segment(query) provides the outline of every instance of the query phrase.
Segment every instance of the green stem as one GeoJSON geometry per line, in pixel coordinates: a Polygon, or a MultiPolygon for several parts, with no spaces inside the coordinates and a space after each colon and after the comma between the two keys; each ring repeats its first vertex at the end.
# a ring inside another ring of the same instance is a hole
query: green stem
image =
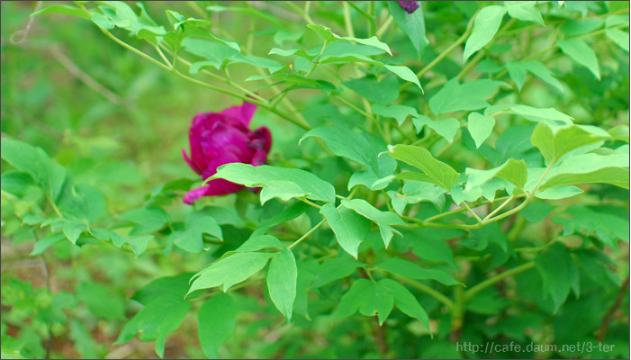
{"type": "Polygon", "coordinates": [[[507,271],[505,271],[490,278],[482,282],[471,288],[465,292],[465,301],[469,300],[478,293],[483,290],[499,282],[508,277],[515,275],[528,270],[535,267],[535,261],[526,263],[507,271]]]}
{"type": "Polygon", "coordinates": [[[326,222],[326,219],[322,219],[321,221],[306,233],[289,246],[287,247],[290,249],[294,248],[297,245],[304,240],[309,236],[322,225],[326,222]]]}
{"type": "Polygon", "coordinates": [[[392,22],[394,20],[392,16],[390,15],[377,31],[376,34],[377,38],[380,38],[386,31],[392,22]]]}
{"type": "Polygon", "coordinates": [[[399,275],[394,275],[393,277],[398,280],[411,286],[416,289],[421,291],[433,297],[442,303],[450,309],[452,309],[454,305],[453,301],[441,293],[422,283],[399,275]]]}
{"type": "Polygon", "coordinates": [[[355,36],[352,24],[352,20],[350,14],[350,12],[349,1],[343,1],[342,4],[343,4],[343,8],[345,27],[347,33],[349,37],[353,37],[354,38],[355,36]]]}

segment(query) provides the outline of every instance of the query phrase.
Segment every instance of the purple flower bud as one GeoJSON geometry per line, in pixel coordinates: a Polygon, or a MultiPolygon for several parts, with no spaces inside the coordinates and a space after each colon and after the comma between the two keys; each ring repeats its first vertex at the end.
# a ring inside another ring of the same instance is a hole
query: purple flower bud
{"type": "MultiPolygon", "coordinates": [[[[250,130],[248,126],[257,106],[244,101],[240,106],[235,106],[224,110],[219,113],[201,113],[195,116],[189,131],[189,137],[191,157],[187,157],[186,149],[182,149],[184,159],[192,169],[205,179],[215,174],[219,166],[230,163],[244,163],[256,166],[265,164],[272,144],[271,132],[267,127],[263,126],[254,131],[250,130]]],[[[192,204],[196,200],[204,196],[217,196],[235,193],[243,189],[243,185],[235,184],[223,179],[214,179],[207,183],[206,186],[189,191],[183,198],[183,203],[192,204]]]]}
{"type": "Polygon", "coordinates": [[[398,1],[398,2],[405,11],[409,14],[413,13],[414,11],[418,9],[419,6],[418,1],[398,1]]]}

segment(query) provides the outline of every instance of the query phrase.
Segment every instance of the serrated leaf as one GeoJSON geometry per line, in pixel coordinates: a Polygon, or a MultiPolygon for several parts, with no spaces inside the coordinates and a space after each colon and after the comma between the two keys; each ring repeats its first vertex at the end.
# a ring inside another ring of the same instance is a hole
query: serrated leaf
{"type": "Polygon", "coordinates": [[[428,178],[427,181],[449,190],[456,184],[460,174],[455,171],[452,167],[434,158],[430,152],[424,148],[408,145],[398,145],[391,147],[389,153],[394,159],[402,161],[423,171],[428,178]]]}
{"type": "Polygon", "coordinates": [[[477,15],[474,21],[473,30],[466,43],[463,55],[463,63],[474,53],[481,49],[491,41],[497,32],[502,21],[503,17],[507,10],[504,6],[492,5],[483,8],[477,15]]]}
{"type": "Polygon", "coordinates": [[[558,40],[557,43],[561,50],[577,63],[587,67],[596,77],[599,81],[601,77],[599,67],[598,60],[593,49],[582,40],[577,38],[571,38],[569,39],[558,40]]]}
{"type": "Polygon", "coordinates": [[[238,313],[238,309],[231,296],[223,293],[216,293],[202,305],[199,311],[198,316],[197,334],[202,349],[205,355],[210,359],[218,358],[218,350],[221,344],[227,340],[234,334],[236,327],[236,317],[238,313]]]}
{"type": "Polygon", "coordinates": [[[297,272],[296,261],[292,251],[284,247],[278,255],[272,258],[266,280],[270,297],[278,309],[284,316],[287,320],[287,322],[291,322],[294,301],[296,297],[296,292],[297,272]]]}
{"type": "Polygon", "coordinates": [[[471,113],[468,118],[468,129],[471,135],[475,142],[477,148],[479,148],[486,139],[490,136],[495,125],[495,118],[491,116],[487,116],[476,113],[471,113]]]}
{"type": "Polygon", "coordinates": [[[291,197],[306,197],[310,199],[331,203],[335,203],[335,188],[329,183],[324,181],[312,173],[302,170],[290,168],[286,168],[264,165],[254,167],[253,165],[238,163],[231,163],[219,167],[217,173],[205,181],[207,181],[218,178],[222,178],[232,182],[244,185],[248,187],[260,187],[267,188],[265,198],[261,194],[261,199],[262,203],[273,197],[277,197],[287,199],[291,197]],[[291,191],[287,192],[284,186],[288,180],[296,185],[291,191]],[[300,195],[295,193],[298,187],[302,190],[300,195]]]}
{"type": "Polygon", "coordinates": [[[370,203],[362,199],[355,199],[349,200],[343,199],[342,204],[343,206],[352,210],[377,224],[380,230],[380,233],[386,248],[388,247],[392,238],[395,233],[401,235],[398,231],[394,229],[391,225],[398,225],[405,226],[406,224],[400,217],[393,213],[388,211],[381,211],[377,209],[370,203]]]}
{"type": "Polygon", "coordinates": [[[216,261],[206,268],[194,275],[192,282],[187,295],[196,290],[222,286],[222,290],[225,292],[232,286],[245,280],[259,271],[265,266],[270,258],[276,255],[276,253],[252,252],[246,252],[242,253],[237,253],[227,256],[216,261]]]}
{"type": "Polygon", "coordinates": [[[350,255],[357,259],[358,255],[358,249],[361,242],[364,241],[370,229],[370,221],[364,217],[349,209],[344,207],[337,208],[330,204],[326,204],[320,209],[320,213],[326,218],[329,225],[335,234],[339,245],[350,255]]]}

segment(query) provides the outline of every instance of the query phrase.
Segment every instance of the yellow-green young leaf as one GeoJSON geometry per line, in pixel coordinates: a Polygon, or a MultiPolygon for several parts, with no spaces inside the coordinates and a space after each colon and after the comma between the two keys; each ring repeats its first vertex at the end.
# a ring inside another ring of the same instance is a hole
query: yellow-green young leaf
{"type": "Polygon", "coordinates": [[[567,198],[583,193],[584,191],[575,186],[567,185],[565,186],[561,186],[547,189],[537,193],[535,196],[540,199],[551,200],[557,200],[567,198]]]}
{"type": "Polygon", "coordinates": [[[429,127],[441,136],[451,143],[460,127],[460,124],[458,120],[454,118],[450,118],[437,120],[433,120],[426,116],[420,114],[413,117],[412,120],[417,132],[420,132],[425,125],[429,127]]]}
{"type": "Polygon", "coordinates": [[[44,14],[61,14],[68,15],[85,19],[90,21],[90,15],[77,7],[69,5],[59,5],[57,4],[37,11],[31,14],[30,17],[36,16],[44,14]]]}
{"type": "Polygon", "coordinates": [[[545,122],[541,122],[535,128],[531,137],[531,141],[540,151],[548,163],[555,162],[559,160],[562,156],[582,147],[597,144],[611,138],[607,132],[594,126],[578,125],[563,126],[555,125],[545,122]]]}
{"type": "Polygon", "coordinates": [[[613,28],[609,29],[610,28],[606,29],[606,35],[615,43],[623,49],[628,52],[629,52],[629,35],[628,31],[626,32],[620,30],[620,29],[613,28]]]}
{"type": "Polygon", "coordinates": [[[507,9],[509,15],[513,18],[525,21],[535,22],[543,26],[545,26],[544,22],[542,18],[541,13],[536,6],[537,1],[505,1],[504,4],[507,9]]]}
{"type": "Polygon", "coordinates": [[[430,152],[424,148],[408,145],[397,145],[393,147],[390,146],[390,156],[397,160],[400,160],[421,170],[427,175],[427,178],[420,181],[427,181],[449,190],[456,184],[460,174],[450,166],[434,158],[430,152]]]}
{"type": "Polygon", "coordinates": [[[275,248],[281,250],[283,246],[279,239],[273,236],[269,235],[258,235],[251,237],[238,248],[233,251],[238,252],[251,252],[260,250],[268,248],[275,248]]]}
{"type": "Polygon", "coordinates": [[[465,189],[467,190],[481,186],[494,178],[500,178],[508,181],[523,190],[527,180],[527,164],[522,160],[517,161],[517,160],[511,158],[505,163],[497,168],[486,170],[480,170],[471,168],[467,168],[466,171],[468,178],[465,189]]]}
{"type": "Polygon", "coordinates": [[[219,167],[217,173],[213,176],[207,179],[206,182],[212,179],[220,178],[249,187],[263,187],[261,194],[261,202],[264,203],[271,198],[276,197],[282,200],[288,200],[294,197],[306,197],[313,200],[326,201],[324,202],[335,203],[335,188],[329,183],[324,181],[312,173],[302,170],[290,168],[283,168],[265,165],[255,167],[249,164],[235,163],[231,163],[219,167]]]}
{"type": "Polygon", "coordinates": [[[471,113],[468,118],[468,129],[478,149],[491,134],[494,126],[495,126],[495,118],[491,116],[487,116],[477,113],[471,113]]]}
{"type": "Polygon", "coordinates": [[[395,119],[399,125],[402,125],[405,120],[410,116],[417,116],[418,114],[417,110],[413,107],[402,105],[394,105],[386,107],[382,105],[376,104],[372,104],[372,110],[375,115],[377,115],[395,119]]]}
{"type": "Polygon", "coordinates": [[[392,55],[391,51],[389,47],[386,43],[381,42],[375,35],[367,39],[358,38],[350,37],[343,37],[336,34],[332,33],[331,29],[322,25],[316,24],[310,24],[306,26],[315,32],[326,42],[331,42],[339,40],[342,41],[353,41],[358,43],[375,47],[382,50],[382,51],[392,55]]]}
{"type": "Polygon", "coordinates": [[[420,90],[424,93],[423,89],[416,74],[412,70],[406,66],[402,66],[384,65],[384,67],[402,79],[417,85],[420,90]]]}
{"type": "Polygon", "coordinates": [[[507,11],[505,7],[497,5],[492,5],[484,8],[478,13],[474,21],[473,30],[465,45],[463,56],[463,63],[474,53],[479,50],[490,42],[497,32],[502,21],[503,16],[507,11]]]}
{"type": "Polygon", "coordinates": [[[280,312],[284,315],[288,322],[291,321],[293,305],[296,297],[297,267],[295,258],[291,250],[287,248],[283,248],[279,254],[272,258],[266,279],[267,285],[269,291],[270,297],[280,312]]]}
{"type": "Polygon", "coordinates": [[[189,294],[196,290],[222,286],[224,293],[232,286],[245,280],[259,271],[266,265],[269,259],[278,253],[248,252],[244,253],[236,253],[220,259],[214,262],[208,267],[195,274],[191,280],[193,281],[187,294],[189,294]]]}
{"type": "Polygon", "coordinates": [[[563,161],[560,165],[553,168],[549,173],[539,189],[544,190],[561,186],[589,183],[605,183],[629,189],[629,153],[623,154],[601,155],[593,153],[589,153],[571,157],[563,161]]]}
{"type": "Polygon", "coordinates": [[[448,273],[442,270],[428,269],[423,268],[412,262],[397,258],[390,258],[376,265],[375,268],[383,269],[391,273],[414,279],[432,279],[449,286],[454,285],[463,285],[448,273]]]}
{"type": "Polygon", "coordinates": [[[358,248],[361,242],[364,241],[370,229],[370,221],[364,217],[349,209],[344,207],[337,208],[329,204],[325,204],[321,209],[320,212],[326,219],[335,234],[340,247],[357,260],[358,254],[358,248]]]}
{"type": "Polygon", "coordinates": [[[572,124],[573,118],[553,108],[536,108],[524,105],[517,105],[497,105],[488,107],[484,112],[484,115],[494,115],[500,113],[515,114],[523,116],[527,120],[538,122],[551,120],[556,121],[560,121],[566,124],[572,124]]]}
{"type": "Polygon", "coordinates": [[[629,136],[630,132],[629,127],[628,125],[618,125],[608,130],[608,132],[612,137],[615,140],[620,140],[629,143],[629,136]]]}
{"type": "Polygon", "coordinates": [[[600,73],[598,61],[595,53],[591,47],[581,39],[575,38],[558,40],[557,43],[561,50],[577,63],[586,66],[600,81],[600,73]]]}
{"type": "Polygon", "coordinates": [[[236,326],[236,318],[238,311],[236,304],[230,295],[219,292],[215,294],[203,304],[198,313],[198,320],[197,331],[200,344],[205,355],[210,359],[214,359],[218,358],[218,350],[221,344],[230,338],[234,333],[236,326]]]}
{"type": "Polygon", "coordinates": [[[385,247],[387,248],[392,238],[395,233],[401,236],[400,232],[391,227],[391,225],[398,225],[405,226],[406,224],[400,217],[393,213],[388,211],[381,211],[377,209],[370,203],[362,199],[355,199],[349,200],[343,199],[342,204],[343,206],[352,210],[375,223],[379,226],[381,236],[384,242],[385,247]]]}

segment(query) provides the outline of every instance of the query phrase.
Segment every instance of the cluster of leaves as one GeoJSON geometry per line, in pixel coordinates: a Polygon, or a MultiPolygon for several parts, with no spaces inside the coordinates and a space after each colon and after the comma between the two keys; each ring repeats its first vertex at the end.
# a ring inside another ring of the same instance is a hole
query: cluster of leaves
{"type": "MultiPolygon", "coordinates": [[[[180,257],[203,260],[208,266],[156,279],[135,291],[132,300],[143,308],[128,317],[116,343],[126,343],[136,336],[155,345],[155,352],[163,358],[169,334],[177,334],[190,313],[196,315],[199,344],[205,357],[218,358],[225,342],[234,357],[245,354],[236,341],[247,342],[257,331],[238,327],[275,326],[281,316],[294,327],[280,328],[281,339],[265,346],[257,356],[357,357],[460,357],[453,343],[486,341],[551,344],[607,340],[618,345],[616,357],[628,350],[628,324],[610,319],[620,305],[627,269],[619,248],[628,248],[629,131],[628,121],[628,50],[628,5],[611,2],[425,2],[414,14],[406,14],[396,2],[336,3],[262,4],[280,12],[296,12],[302,20],[288,23],[246,4],[197,6],[204,18],[187,17],[174,9],[165,10],[165,26],[155,21],[141,2],[138,12],[124,2],[97,1],[45,7],[31,15],[58,13],[90,20],[104,35],[147,61],[189,82],[258,105],[261,110],[296,125],[295,136],[273,132],[284,146],[268,165],[226,164],[211,179],[219,178],[261,190],[198,202],[192,209],[172,203],[196,181],[183,177],[154,188],[136,208],[108,215],[105,196],[94,186],[74,182],[66,169],[40,148],[7,136],[2,139],[2,183],[4,237],[38,239],[30,255],[40,255],[69,242],[76,247],[111,247],[140,256],[180,257]],[[226,25],[217,36],[212,20],[215,13],[250,20],[253,26],[243,44],[232,39],[226,25]],[[315,89],[315,95],[299,112],[293,102],[315,89]],[[331,346],[315,348],[304,340],[306,334],[331,346]],[[141,41],[137,47],[115,35],[119,33],[141,41]],[[265,314],[266,323],[245,318],[252,313],[265,314]],[[269,35],[269,41],[254,45],[254,36],[269,35]],[[256,19],[268,27],[255,33],[256,19]],[[264,85],[248,89],[250,83],[263,81],[264,85]],[[238,76],[229,69],[244,65],[238,76]]],[[[84,282],[75,294],[45,292],[42,301],[27,306],[37,328],[66,323],[64,310],[80,300],[98,317],[123,319],[125,306],[117,302],[103,309],[101,300],[110,297],[108,288],[84,282]]],[[[18,310],[17,301],[39,299],[29,284],[11,280],[2,302],[18,310]]],[[[21,356],[42,356],[43,349],[8,335],[3,318],[3,351],[21,350],[21,356]]],[[[71,334],[80,337],[82,323],[74,319],[69,325],[71,334]]],[[[5,323],[17,326],[25,314],[13,314],[5,323]]],[[[567,357],[584,356],[576,353],[550,353],[567,357]]]]}

